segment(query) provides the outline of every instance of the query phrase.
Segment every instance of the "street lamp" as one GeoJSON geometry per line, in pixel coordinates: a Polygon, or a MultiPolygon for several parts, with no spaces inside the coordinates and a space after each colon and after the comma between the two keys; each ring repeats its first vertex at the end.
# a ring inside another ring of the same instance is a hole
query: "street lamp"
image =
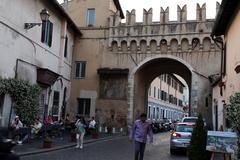
{"type": "MultiPolygon", "coordinates": [[[[50,16],[49,12],[45,9],[43,9],[40,13],[40,17],[42,21],[43,22],[44,22],[48,21],[50,16]]],[[[24,29],[28,29],[27,30],[32,28],[37,25],[39,26],[43,23],[25,23],[24,25],[24,29]]]]}

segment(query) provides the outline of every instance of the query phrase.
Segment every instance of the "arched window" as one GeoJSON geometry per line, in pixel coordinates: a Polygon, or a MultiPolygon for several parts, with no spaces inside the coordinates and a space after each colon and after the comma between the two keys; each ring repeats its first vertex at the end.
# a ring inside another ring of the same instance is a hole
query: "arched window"
{"type": "Polygon", "coordinates": [[[147,51],[147,44],[146,40],[141,40],[140,43],[140,49],[142,53],[146,53],[147,51]]]}
{"type": "Polygon", "coordinates": [[[113,41],[112,44],[112,51],[114,52],[118,52],[118,46],[117,41],[113,41]]]}
{"type": "Polygon", "coordinates": [[[160,49],[162,53],[166,53],[167,51],[167,41],[164,39],[160,41],[160,49]]]}
{"type": "Polygon", "coordinates": [[[122,52],[127,53],[128,50],[127,43],[126,41],[122,41],[121,44],[121,48],[122,52]]]}
{"type": "Polygon", "coordinates": [[[192,50],[199,50],[200,46],[200,40],[197,38],[193,38],[192,43],[192,50]]]}
{"type": "Polygon", "coordinates": [[[134,40],[132,40],[130,44],[130,48],[131,52],[132,52],[136,53],[137,51],[137,42],[134,40]]]}
{"type": "Polygon", "coordinates": [[[173,52],[177,52],[178,50],[178,43],[177,39],[172,39],[170,43],[171,51],[173,52]]]}
{"type": "Polygon", "coordinates": [[[152,53],[155,52],[156,52],[157,48],[157,44],[156,40],[151,40],[150,43],[150,49],[152,53]]]}

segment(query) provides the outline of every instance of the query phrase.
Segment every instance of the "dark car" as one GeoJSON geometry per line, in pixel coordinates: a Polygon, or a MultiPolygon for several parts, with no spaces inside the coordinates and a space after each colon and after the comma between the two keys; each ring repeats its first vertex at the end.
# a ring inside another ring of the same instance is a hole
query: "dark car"
{"type": "Polygon", "coordinates": [[[172,126],[172,122],[171,121],[167,119],[163,119],[163,126],[165,131],[169,131],[173,129],[172,126]]]}

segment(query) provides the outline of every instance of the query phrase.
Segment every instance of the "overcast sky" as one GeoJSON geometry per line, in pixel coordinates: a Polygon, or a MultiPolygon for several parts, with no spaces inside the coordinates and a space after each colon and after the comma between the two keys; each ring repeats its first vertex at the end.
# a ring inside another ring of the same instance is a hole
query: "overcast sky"
{"type": "MultiPolygon", "coordinates": [[[[159,21],[160,19],[160,7],[163,7],[164,9],[169,6],[170,8],[170,20],[177,20],[177,5],[183,6],[187,3],[187,12],[188,12],[187,16],[189,20],[197,19],[196,18],[196,5],[198,2],[201,6],[205,2],[207,6],[207,18],[214,18],[216,14],[216,1],[221,2],[221,0],[119,0],[121,4],[124,14],[126,14],[126,10],[132,11],[130,10],[135,9],[136,9],[136,18],[138,22],[142,21],[142,18],[143,8],[147,9],[147,10],[152,7],[153,9],[153,21],[159,21]]],[[[57,0],[62,4],[63,0],[57,0]]],[[[100,1],[102,0],[97,0],[100,1]]]]}

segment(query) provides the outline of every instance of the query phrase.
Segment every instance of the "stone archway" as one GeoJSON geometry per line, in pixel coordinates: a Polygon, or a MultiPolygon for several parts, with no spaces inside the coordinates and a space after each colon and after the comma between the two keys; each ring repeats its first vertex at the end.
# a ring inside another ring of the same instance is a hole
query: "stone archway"
{"type": "Polygon", "coordinates": [[[147,90],[149,86],[153,79],[162,74],[168,73],[172,73],[176,74],[180,76],[187,82],[189,90],[189,96],[190,96],[189,100],[190,108],[195,106],[191,102],[191,100],[195,98],[191,93],[191,89],[193,88],[193,82],[197,81],[197,77],[195,75],[194,70],[188,63],[181,59],[175,56],[171,55],[162,54],[156,56],[147,58],[143,61],[136,67],[133,69],[129,76],[128,82],[129,86],[129,95],[128,102],[129,106],[128,111],[128,124],[132,124],[133,120],[142,112],[146,112],[147,98],[147,90]]]}

